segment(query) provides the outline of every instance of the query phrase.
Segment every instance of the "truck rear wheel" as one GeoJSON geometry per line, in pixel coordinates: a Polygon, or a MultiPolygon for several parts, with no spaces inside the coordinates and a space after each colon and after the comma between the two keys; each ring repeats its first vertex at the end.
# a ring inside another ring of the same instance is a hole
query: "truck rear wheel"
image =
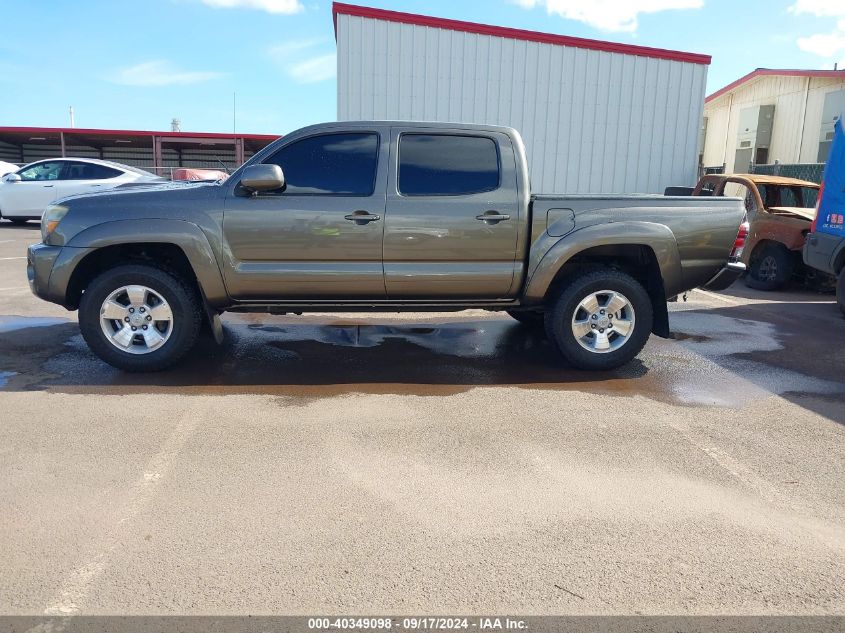
{"type": "Polygon", "coordinates": [[[565,359],[575,367],[588,370],[607,370],[621,366],[633,359],[641,350],[647,341],[652,328],[653,312],[650,298],[643,286],[629,275],[616,270],[600,269],[582,273],[570,279],[546,314],[545,323],[547,333],[565,359]]]}
{"type": "Polygon", "coordinates": [[[794,268],[794,261],[792,253],[784,246],[771,243],[752,253],[749,269],[745,278],[745,282],[748,287],[759,290],[776,290],[784,286],[791,279],[794,268]]]}
{"type": "Polygon", "coordinates": [[[196,292],[176,276],[154,267],[141,265],[123,265],[107,271],[95,278],[83,293],[79,309],[79,324],[84,339],[95,354],[110,365],[129,372],[145,372],[162,370],[176,363],[194,346],[200,329],[202,312],[196,292]]]}

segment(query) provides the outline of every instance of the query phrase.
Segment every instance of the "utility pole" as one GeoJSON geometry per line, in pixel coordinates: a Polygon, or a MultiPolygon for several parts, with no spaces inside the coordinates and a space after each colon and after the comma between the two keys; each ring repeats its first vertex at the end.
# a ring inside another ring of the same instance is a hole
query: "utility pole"
{"type": "Polygon", "coordinates": [[[236,133],[236,92],[233,92],[233,135],[237,134],[236,133]]]}
{"type": "Polygon", "coordinates": [[[75,127],[74,118],[74,110],[73,106],[70,106],[69,109],[70,124],[70,128],[74,128],[75,127]]]}

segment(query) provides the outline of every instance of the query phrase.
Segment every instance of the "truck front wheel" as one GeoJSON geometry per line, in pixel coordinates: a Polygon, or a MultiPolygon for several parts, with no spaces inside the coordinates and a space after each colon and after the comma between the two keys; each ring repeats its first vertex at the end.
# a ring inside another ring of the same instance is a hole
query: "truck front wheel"
{"type": "Polygon", "coordinates": [[[644,287],[629,275],[616,270],[602,269],[582,273],[570,279],[546,314],[545,326],[548,335],[568,363],[577,368],[589,370],[607,370],[621,366],[633,359],[641,350],[647,341],[652,328],[653,312],[651,301],[644,287]]]}
{"type": "Polygon", "coordinates": [[[132,372],[159,371],[172,365],[182,358],[195,344],[201,324],[201,307],[196,292],[179,278],[158,268],[142,265],[123,265],[104,272],[94,279],[83,293],[79,308],[79,324],[84,339],[95,354],[113,367],[132,372]]]}

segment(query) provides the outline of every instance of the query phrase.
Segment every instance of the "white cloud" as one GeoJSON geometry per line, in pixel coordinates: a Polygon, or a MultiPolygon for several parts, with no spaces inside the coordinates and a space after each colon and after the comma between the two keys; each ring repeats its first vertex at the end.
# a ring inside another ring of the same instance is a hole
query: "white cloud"
{"type": "Polygon", "coordinates": [[[797,0],[794,4],[790,6],[788,10],[795,14],[802,14],[806,13],[821,17],[840,16],[845,16],[845,3],[841,0],[797,0]]]}
{"type": "Polygon", "coordinates": [[[315,39],[290,40],[273,46],[268,49],[268,53],[277,63],[284,64],[290,61],[291,57],[295,56],[299,53],[320,45],[328,41],[323,38],[315,39]]]}
{"type": "Polygon", "coordinates": [[[331,53],[302,61],[289,66],[288,71],[292,78],[301,83],[314,83],[334,78],[336,75],[336,53],[331,53]]]}
{"type": "Polygon", "coordinates": [[[796,43],[799,49],[816,55],[824,59],[823,65],[832,66],[835,61],[842,68],[845,56],[845,0],[798,0],[787,9],[794,14],[811,14],[818,17],[830,18],[831,17],[840,18],[836,23],[834,30],[797,38],[796,43]]]}
{"type": "Polygon", "coordinates": [[[290,40],[270,47],[267,52],[271,59],[278,65],[297,83],[315,83],[331,79],[336,76],[336,53],[325,53],[318,50],[328,41],[324,39],[303,39],[301,40],[290,40]]]}
{"type": "Polygon", "coordinates": [[[812,53],[825,58],[831,58],[835,56],[840,52],[845,53],[845,30],[842,31],[823,34],[816,34],[806,37],[797,38],[797,45],[801,50],[812,53]]]}
{"type": "Polygon", "coordinates": [[[564,18],[579,21],[604,31],[616,31],[635,32],[638,27],[638,18],[640,14],[653,13],[677,9],[700,9],[704,4],[704,0],[510,0],[515,4],[526,9],[532,9],[538,6],[545,7],[548,14],[557,14],[564,18]]]}
{"type": "Polygon", "coordinates": [[[269,13],[280,14],[292,14],[301,12],[304,8],[299,0],[200,0],[207,5],[216,8],[241,8],[262,10],[269,13]]]}
{"type": "Polygon", "coordinates": [[[170,62],[165,60],[153,60],[120,69],[110,77],[111,82],[124,85],[150,87],[199,83],[222,77],[223,73],[211,71],[187,71],[179,69],[170,62]]]}

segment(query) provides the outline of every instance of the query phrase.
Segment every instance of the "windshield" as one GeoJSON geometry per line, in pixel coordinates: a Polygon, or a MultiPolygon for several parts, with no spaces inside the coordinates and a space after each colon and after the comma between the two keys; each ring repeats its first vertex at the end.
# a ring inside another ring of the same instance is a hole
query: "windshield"
{"type": "Polygon", "coordinates": [[[758,188],[763,203],[767,208],[772,207],[793,207],[814,208],[816,204],[818,193],[818,187],[790,185],[758,184],[758,188]]]}

